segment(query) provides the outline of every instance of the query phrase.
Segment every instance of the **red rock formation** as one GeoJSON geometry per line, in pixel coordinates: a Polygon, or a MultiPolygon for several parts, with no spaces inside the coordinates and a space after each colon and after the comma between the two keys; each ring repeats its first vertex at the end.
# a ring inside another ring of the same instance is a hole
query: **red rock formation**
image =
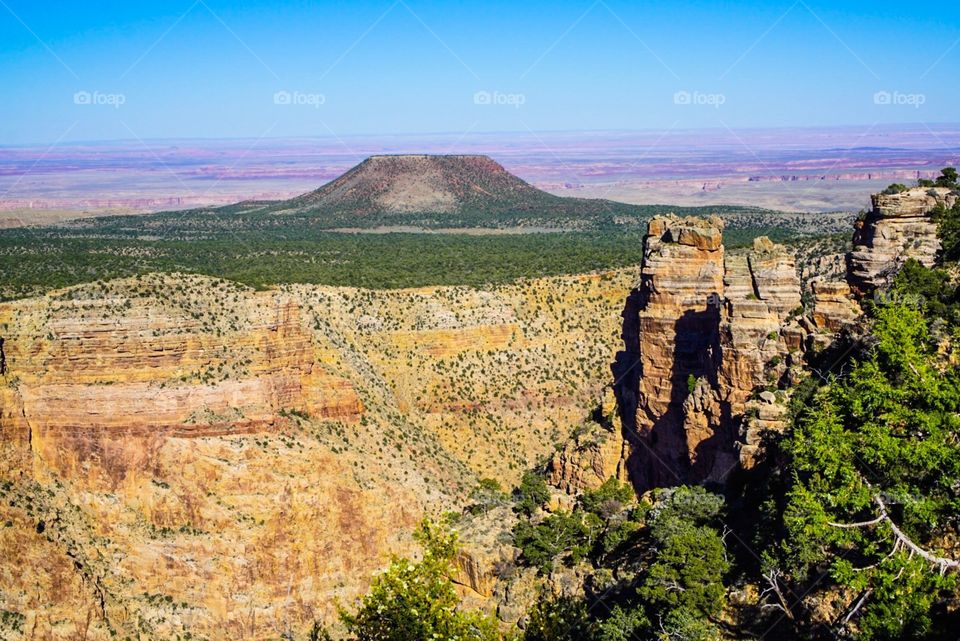
{"type": "Polygon", "coordinates": [[[152,300],[90,298],[75,300],[36,299],[27,315],[49,319],[46,336],[38,336],[31,321],[17,323],[3,344],[6,357],[5,379],[16,383],[2,387],[0,435],[9,440],[29,440],[34,451],[52,464],[68,456],[75,461],[99,446],[99,441],[137,435],[207,436],[270,429],[286,411],[294,411],[325,418],[356,419],[364,409],[351,383],[324,370],[318,361],[318,348],[301,324],[300,310],[293,301],[263,295],[256,319],[237,331],[216,332],[200,327],[197,321],[162,312],[152,300]],[[122,326],[110,315],[99,311],[126,307],[122,326]],[[75,447],[62,447],[68,439],[75,447]]]}

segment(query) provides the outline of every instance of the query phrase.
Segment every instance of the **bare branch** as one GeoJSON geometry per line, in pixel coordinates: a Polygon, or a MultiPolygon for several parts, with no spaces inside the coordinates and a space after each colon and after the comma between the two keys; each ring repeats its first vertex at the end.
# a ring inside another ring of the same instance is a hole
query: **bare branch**
{"type": "Polygon", "coordinates": [[[910,550],[911,555],[916,554],[938,568],[942,574],[949,570],[960,570],[960,561],[936,555],[913,542],[896,524],[889,516],[886,505],[880,495],[876,495],[872,498],[879,508],[880,514],[877,518],[857,523],[847,524],[828,522],[829,526],[840,528],[851,528],[868,527],[884,521],[889,525],[898,543],[910,550]]]}
{"type": "Polygon", "coordinates": [[[761,592],[761,599],[767,594],[771,593],[775,594],[779,602],[778,604],[767,604],[771,607],[779,608],[784,612],[788,619],[793,620],[794,616],[784,595],[779,585],[779,579],[782,575],[781,571],[777,568],[771,568],[763,577],[769,586],[761,592]]]}
{"type": "Polygon", "coordinates": [[[960,569],[960,561],[938,556],[922,548],[911,540],[893,521],[887,514],[886,506],[880,496],[874,496],[874,499],[898,540],[908,548],[929,562],[937,566],[943,575],[948,569],[960,569]]]}
{"type": "Polygon", "coordinates": [[[886,515],[882,514],[881,515],[871,520],[853,523],[845,524],[833,522],[827,522],[832,527],[846,529],[859,528],[871,526],[883,521],[886,515]]]}
{"type": "Polygon", "coordinates": [[[866,602],[866,601],[871,595],[873,591],[872,589],[865,589],[848,613],[843,619],[842,624],[846,625],[866,602]]]}

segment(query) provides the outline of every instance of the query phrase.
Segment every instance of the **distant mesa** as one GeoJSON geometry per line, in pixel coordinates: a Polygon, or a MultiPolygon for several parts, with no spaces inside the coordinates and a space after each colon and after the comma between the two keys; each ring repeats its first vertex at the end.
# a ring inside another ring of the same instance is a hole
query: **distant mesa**
{"type": "Polygon", "coordinates": [[[509,172],[490,157],[481,155],[378,155],[369,158],[319,189],[289,201],[291,205],[334,210],[348,208],[357,212],[378,211],[397,213],[454,213],[476,206],[488,207],[491,203],[514,204],[536,200],[559,200],[559,198],[537,189],[509,172]]]}
{"type": "Polygon", "coordinates": [[[411,154],[371,156],[339,177],[314,191],[283,201],[240,203],[213,211],[236,210],[240,213],[263,213],[306,216],[332,223],[366,225],[406,221],[411,216],[425,216],[454,223],[466,217],[474,221],[481,217],[491,221],[509,217],[511,222],[573,220],[613,214],[638,215],[637,206],[600,199],[573,198],[557,196],[536,188],[508,171],[496,161],[486,155],[440,155],[411,154]]]}
{"type": "MultiPolygon", "coordinates": [[[[207,239],[251,231],[273,239],[302,239],[320,231],[353,232],[362,230],[412,232],[427,230],[598,231],[619,230],[641,233],[651,216],[667,213],[693,215],[722,214],[730,230],[776,227],[800,234],[847,230],[852,213],[814,214],[777,212],[749,206],[725,205],[686,207],[652,204],[630,204],[606,199],[559,196],[540,189],[513,174],[486,155],[444,155],[410,154],[372,156],[315,190],[284,200],[247,200],[228,205],[162,212],[140,216],[118,216],[69,222],[72,232],[93,233],[102,238],[108,236],[174,239],[207,239]]],[[[705,183],[707,192],[721,188],[705,183]]]]}

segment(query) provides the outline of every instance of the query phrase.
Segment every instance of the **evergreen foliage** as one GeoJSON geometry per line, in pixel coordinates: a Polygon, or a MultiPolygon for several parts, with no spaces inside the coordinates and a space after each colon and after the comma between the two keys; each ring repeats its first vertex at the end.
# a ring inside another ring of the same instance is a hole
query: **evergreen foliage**
{"type": "Polygon", "coordinates": [[[495,641],[501,638],[496,621],[488,615],[460,609],[460,600],[450,579],[453,571],[452,563],[458,548],[456,536],[427,518],[416,535],[424,549],[422,561],[415,562],[405,559],[394,559],[387,571],[375,578],[368,594],[362,598],[358,610],[352,613],[342,609],[339,617],[354,641],[409,641],[413,640],[476,641],[495,641]]]}

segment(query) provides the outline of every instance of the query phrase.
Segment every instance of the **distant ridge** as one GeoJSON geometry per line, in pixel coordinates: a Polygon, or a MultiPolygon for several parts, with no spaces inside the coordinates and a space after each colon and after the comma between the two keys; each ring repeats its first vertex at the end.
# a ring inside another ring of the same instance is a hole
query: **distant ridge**
{"type": "Polygon", "coordinates": [[[848,226],[849,214],[790,214],[753,207],[726,205],[691,207],[628,204],[609,200],[556,196],[532,186],[486,155],[446,155],[404,154],[371,156],[333,180],[312,191],[284,200],[248,200],[228,205],[132,216],[112,216],[76,220],[61,225],[62,233],[164,239],[214,239],[252,233],[263,239],[301,240],[320,232],[402,232],[472,230],[504,230],[512,233],[558,231],[643,231],[650,216],[660,214],[699,215],[718,214],[725,218],[729,230],[778,227],[800,233],[824,233],[848,226]]]}

